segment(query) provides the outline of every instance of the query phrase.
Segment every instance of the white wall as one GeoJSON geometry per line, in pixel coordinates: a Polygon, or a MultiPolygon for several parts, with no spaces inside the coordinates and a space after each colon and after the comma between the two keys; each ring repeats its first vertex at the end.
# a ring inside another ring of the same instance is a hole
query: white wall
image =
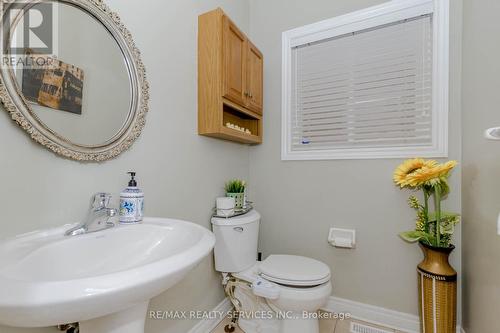
{"type": "Polygon", "coordinates": [[[500,142],[486,141],[481,134],[485,129],[500,125],[500,113],[498,109],[500,102],[500,46],[498,42],[500,23],[498,16],[500,12],[500,2],[493,0],[464,0],[463,73],[463,186],[464,191],[463,202],[464,219],[463,240],[464,274],[464,327],[468,333],[500,332],[500,322],[498,318],[500,303],[500,238],[496,233],[496,222],[500,207],[498,191],[500,187],[500,142]]]}
{"type": "MultiPolygon", "coordinates": [[[[0,238],[12,236],[23,232],[55,226],[79,220],[84,216],[91,194],[97,191],[120,192],[127,182],[126,171],[137,170],[139,183],[146,193],[146,215],[186,219],[207,227],[215,198],[223,192],[223,183],[230,177],[248,178],[249,158],[247,146],[197,136],[197,15],[221,5],[244,31],[248,31],[248,0],[168,0],[132,1],[110,0],[108,5],[119,12],[142,52],[151,88],[151,110],[144,133],[131,150],[114,160],[99,164],[85,164],[62,159],[36,144],[12,122],[6,112],[0,112],[0,171],[2,175],[0,238]]],[[[153,300],[151,310],[211,309],[222,300],[223,295],[218,276],[211,265],[213,260],[210,256],[181,284],[153,300]]],[[[186,332],[195,323],[188,321],[148,321],[146,333],[186,332]]],[[[1,333],[32,333],[55,332],[54,329],[22,330],[0,327],[1,333]]]]}
{"type": "MultiPolygon", "coordinates": [[[[281,33],[286,30],[384,2],[380,0],[251,0],[250,36],[265,55],[264,145],[251,148],[250,173],[251,194],[263,216],[261,230],[260,247],[265,256],[273,253],[300,254],[319,259],[330,265],[333,275],[333,293],[339,297],[414,314],[418,313],[417,304],[416,266],[422,257],[419,247],[406,244],[396,236],[399,232],[414,228],[414,213],[405,203],[410,193],[398,190],[392,183],[392,172],[401,160],[314,161],[286,162],[280,161],[281,125],[281,33]],[[332,248],[326,240],[330,226],[357,229],[358,243],[356,250],[343,250],[332,248]]],[[[451,88],[450,109],[450,158],[460,160],[460,74],[461,2],[454,0],[452,14],[451,88]]],[[[452,176],[451,184],[453,191],[446,203],[446,209],[460,212],[460,171],[452,176]]],[[[453,264],[460,272],[460,231],[454,240],[458,248],[453,255],[453,264]]]]}

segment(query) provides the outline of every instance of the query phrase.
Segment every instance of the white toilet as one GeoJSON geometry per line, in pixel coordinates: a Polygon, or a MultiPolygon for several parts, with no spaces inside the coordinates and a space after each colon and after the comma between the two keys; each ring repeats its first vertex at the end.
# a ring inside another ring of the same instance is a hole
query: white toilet
{"type": "Polygon", "coordinates": [[[241,307],[241,312],[238,324],[245,333],[319,333],[316,311],[325,305],[332,292],[330,268],[320,261],[300,256],[280,255],[271,255],[261,263],[257,261],[257,251],[260,217],[258,212],[253,210],[247,214],[229,219],[212,217],[213,230],[216,236],[215,255],[216,270],[223,273],[225,284],[229,281],[235,285],[234,296],[241,307]]]}

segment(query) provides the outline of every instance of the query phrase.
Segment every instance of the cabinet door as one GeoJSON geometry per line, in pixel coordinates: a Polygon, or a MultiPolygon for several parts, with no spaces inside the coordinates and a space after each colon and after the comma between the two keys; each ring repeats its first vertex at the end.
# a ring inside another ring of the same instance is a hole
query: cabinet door
{"type": "Polygon", "coordinates": [[[247,41],[245,35],[224,15],[223,22],[223,96],[243,106],[246,100],[247,64],[247,41]]]}
{"type": "Polygon", "coordinates": [[[247,100],[247,104],[250,109],[262,115],[263,105],[263,57],[260,51],[248,40],[248,56],[247,87],[248,93],[247,100]]]}

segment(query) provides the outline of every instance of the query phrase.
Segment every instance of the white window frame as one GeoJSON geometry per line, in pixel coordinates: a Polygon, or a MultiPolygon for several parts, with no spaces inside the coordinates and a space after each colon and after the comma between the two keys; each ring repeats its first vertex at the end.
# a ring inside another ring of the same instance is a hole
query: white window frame
{"type": "Polygon", "coordinates": [[[354,159],[402,158],[417,157],[448,157],[448,120],[449,98],[449,0],[394,0],[383,4],[283,32],[282,40],[282,160],[311,160],[354,159]],[[433,59],[432,136],[433,146],[417,147],[357,148],[310,151],[292,151],[291,135],[292,95],[292,51],[295,47],[354,32],[379,26],[386,24],[433,13],[433,59]]]}

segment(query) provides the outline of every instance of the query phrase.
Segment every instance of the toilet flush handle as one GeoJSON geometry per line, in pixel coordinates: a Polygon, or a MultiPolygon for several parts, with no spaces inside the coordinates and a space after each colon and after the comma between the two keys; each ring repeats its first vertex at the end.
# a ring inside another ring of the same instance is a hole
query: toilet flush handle
{"type": "Polygon", "coordinates": [[[241,232],[240,233],[244,231],[245,230],[241,227],[234,227],[233,230],[237,232],[241,232]]]}

